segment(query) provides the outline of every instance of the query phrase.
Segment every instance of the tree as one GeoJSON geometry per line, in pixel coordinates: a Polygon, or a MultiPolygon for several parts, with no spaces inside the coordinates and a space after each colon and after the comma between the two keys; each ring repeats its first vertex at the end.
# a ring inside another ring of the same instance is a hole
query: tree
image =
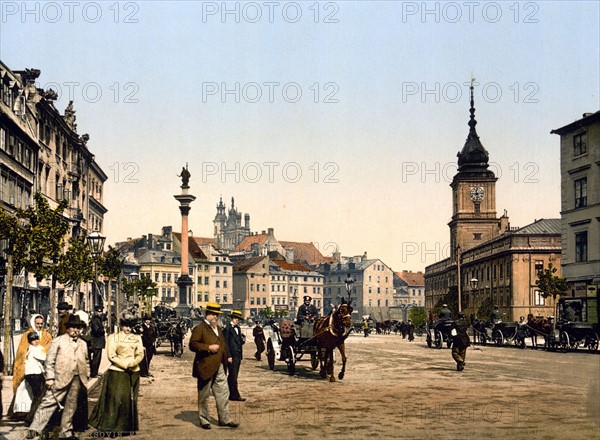
{"type": "Polygon", "coordinates": [[[412,307],[409,312],[409,317],[415,326],[415,327],[419,327],[426,320],[427,314],[424,307],[412,307]]]}
{"type": "Polygon", "coordinates": [[[266,320],[267,320],[274,316],[274,311],[270,308],[272,307],[268,306],[261,310],[260,309],[259,315],[260,315],[266,320]]]}
{"type": "Polygon", "coordinates": [[[75,297],[75,288],[82,283],[90,281],[94,278],[94,262],[89,252],[85,237],[79,236],[69,238],[69,246],[66,252],[61,256],[56,269],[56,278],[62,285],[73,287],[73,297],[75,297]]]}
{"type": "MultiPolygon", "coordinates": [[[[9,348],[11,319],[12,279],[23,270],[35,274],[37,282],[47,278],[51,278],[50,304],[50,329],[54,334],[57,327],[56,310],[58,299],[56,292],[56,280],[55,273],[64,245],[64,239],[69,227],[67,220],[63,217],[63,213],[68,205],[67,199],[60,202],[55,209],[51,209],[45,197],[40,193],[36,193],[34,197],[35,205],[25,210],[19,209],[13,214],[0,210],[0,240],[6,240],[7,246],[4,250],[7,255],[7,264],[4,323],[4,329],[5,353],[10,353],[9,348]]],[[[7,371],[10,364],[10,358],[5,367],[7,371]]]]}
{"type": "Polygon", "coordinates": [[[565,293],[569,288],[567,282],[564,278],[554,275],[558,270],[550,263],[547,268],[539,271],[537,275],[536,285],[538,288],[542,297],[547,298],[551,295],[555,301],[557,296],[565,293]]]}
{"type": "MultiPolygon", "coordinates": [[[[120,305],[119,301],[120,295],[120,278],[124,264],[124,260],[117,249],[110,245],[109,248],[101,262],[100,268],[100,272],[110,280],[116,280],[115,294],[116,316],[120,316],[120,305]]],[[[108,308],[108,327],[112,328],[112,321],[110,302],[110,297],[108,300],[109,305],[108,308]]],[[[109,286],[109,292],[110,290],[110,284],[109,286]]]]}

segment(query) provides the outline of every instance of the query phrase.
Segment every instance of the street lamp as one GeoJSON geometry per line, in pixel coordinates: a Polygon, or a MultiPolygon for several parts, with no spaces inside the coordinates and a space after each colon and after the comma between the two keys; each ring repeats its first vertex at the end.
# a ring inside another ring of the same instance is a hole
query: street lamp
{"type": "MultiPolygon", "coordinates": [[[[94,284],[98,290],[97,281],[97,273],[98,257],[102,254],[106,237],[102,236],[98,231],[94,231],[87,237],[87,241],[90,253],[94,261],[94,284]]],[[[95,294],[91,305],[95,307],[95,294]]]]}
{"type": "Polygon", "coordinates": [[[345,283],[348,299],[348,304],[350,304],[351,300],[351,294],[355,281],[352,277],[350,273],[349,272],[348,276],[344,282],[345,283]]]}
{"type": "Polygon", "coordinates": [[[295,320],[296,319],[297,307],[297,298],[298,300],[297,293],[297,287],[295,287],[293,291],[293,296],[291,297],[292,301],[292,309],[293,315],[291,318],[295,320]]]}
{"type": "Polygon", "coordinates": [[[474,277],[475,278],[471,278],[470,282],[469,282],[471,290],[471,299],[470,299],[473,305],[473,314],[475,314],[475,304],[474,291],[477,287],[478,283],[478,279],[474,277]]]}

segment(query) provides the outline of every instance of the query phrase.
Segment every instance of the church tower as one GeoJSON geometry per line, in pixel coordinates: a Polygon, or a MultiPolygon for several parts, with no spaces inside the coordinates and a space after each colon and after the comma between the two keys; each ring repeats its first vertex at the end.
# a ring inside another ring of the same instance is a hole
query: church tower
{"type": "Polygon", "coordinates": [[[225,207],[222,200],[221,196],[219,203],[217,206],[217,213],[213,221],[214,225],[214,238],[217,243],[219,248],[223,247],[223,237],[226,220],[225,207]]]}
{"type": "Polygon", "coordinates": [[[458,171],[450,185],[452,189],[453,213],[452,218],[449,224],[450,232],[451,260],[456,263],[457,254],[487,241],[500,234],[500,220],[496,218],[495,184],[497,179],[492,171],[488,169],[489,154],[483,146],[476,131],[476,125],[473,92],[473,83],[471,83],[470,92],[470,119],[468,124],[470,128],[468,136],[464,146],[458,154],[458,171]]]}

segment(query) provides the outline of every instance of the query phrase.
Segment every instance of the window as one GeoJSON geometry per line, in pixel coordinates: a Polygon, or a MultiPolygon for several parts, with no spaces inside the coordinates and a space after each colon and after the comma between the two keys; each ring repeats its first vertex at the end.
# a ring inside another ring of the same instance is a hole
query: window
{"type": "Polygon", "coordinates": [[[587,245],[588,237],[587,231],[583,231],[575,234],[575,262],[584,262],[588,261],[587,249],[587,245]]]}
{"type": "Polygon", "coordinates": [[[166,273],[162,273],[162,282],[165,283],[166,281],[166,275],[167,275],[166,273]]]}
{"type": "Polygon", "coordinates": [[[215,296],[215,300],[218,304],[220,301],[220,294],[216,294],[215,296]]]}
{"type": "Polygon", "coordinates": [[[254,284],[251,283],[250,286],[250,291],[254,291],[254,284]]]}
{"type": "Polygon", "coordinates": [[[226,295],[224,295],[223,298],[224,303],[227,303],[228,301],[228,296],[226,295]]]}
{"type": "Polygon", "coordinates": [[[220,273],[220,268],[221,267],[217,266],[215,268],[215,273],[220,273]]]}
{"type": "Polygon", "coordinates": [[[577,156],[582,155],[587,153],[587,136],[586,132],[585,132],[574,135],[573,139],[574,151],[574,156],[577,156]]]}
{"type": "Polygon", "coordinates": [[[255,300],[254,297],[250,297],[250,304],[253,305],[255,304],[255,300]]]}
{"type": "Polygon", "coordinates": [[[534,305],[538,306],[542,306],[545,305],[545,298],[542,296],[540,291],[539,290],[535,290],[537,291],[534,291],[534,305]]]}
{"type": "Polygon", "coordinates": [[[204,283],[205,285],[209,285],[209,277],[204,277],[204,283]]]}
{"type": "Polygon", "coordinates": [[[223,283],[223,288],[227,288],[228,287],[227,280],[224,280],[223,283]]]}
{"type": "Polygon", "coordinates": [[[229,269],[225,266],[224,268],[223,266],[223,273],[227,273],[227,269],[229,269]]]}
{"type": "Polygon", "coordinates": [[[155,282],[158,282],[159,280],[159,273],[157,272],[153,275],[155,275],[155,282]]]}
{"type": "Polygon", "coordinates": [[[204,269],[205,271],[209,271],[209,265],[204,265],[204,269]]]}
{"type": "Polygon", "coordinates": [[[202,300],[202,295],[200,292],[197,296],[197,299],[200,303],[202,300]]]}
{"type": "Polygon", "coordinates": [[[220,288],[220,281],[218,280],[216,280],[216,284],[215,286],[216,288],[220,288]]]}
{"type": "Polygon", "coordinates": [[[171,273],[168,273],[167,276],[167,282],[169,282],[170,284],[171,280],[171,273]]]}
{"type": "MultiPolygon", "coordinates": [[[[202,285],[202,277],[199,276],[197,279],[197,283],[198,285],[202,285]]],[[[199,301],[201,301],[200,299],[199,301]]]]}
{"type": "Polygon", "coordinates": [[[266,297],[263,297],[262,300],[262,304],[265,305],[266,305],[266,297]]]}
{"type": "Polygon", "coordinates": [[[204,295],[204,301],[207,302],[209,301],[209,295],[210,294],[206,293],[204,295]]]}
{"type": "Polygon", "coordinates": [[[473,235],[473,239],[476,240],[481,240],[482,238],[482,233],[474,233],[473,235]]]}
{"type": "Polygon", "coordinates": [[[575,187],[575,208],[579,208],[587,206],[587,178],[585,177],[574,181],[575,187]]]}
{"type": "Polygon", "coordinates": [[[544,268],[544,262],[541,260],[536,260],[535,263],[535,272],[538,273],[538,272],[543,270],[544,268]]]}

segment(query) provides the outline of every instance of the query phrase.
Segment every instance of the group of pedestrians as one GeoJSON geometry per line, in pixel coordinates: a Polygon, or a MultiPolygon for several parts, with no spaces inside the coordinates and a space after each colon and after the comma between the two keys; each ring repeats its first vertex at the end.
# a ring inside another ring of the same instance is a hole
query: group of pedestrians
{"type": "Polygon", "coordinates": [[[71,305],[61,301],[57,306],[58,316],[58,329],[55,338],[45,327],[45,318],[40,314],[32,313],[29,319],[30,327],[22,334],[15,358],[13,369],[13,399],[7,414],[13,419],[24,421],[28,425],[27,440],[36,438],[60,425],[60,439],[76,439],[75,432],[84,432],[91,424],[104,438],[133,434],[139,429],[137,402],[141,364],[147,377],[156,339],[156,332],[149,318],[144,324],[145,344],[141,336],[131,331],[137,323],[137,318],[128,310],[121,316],[119,332],[106,337],[105,322],[102,307],[95,308],[93,317],[87,323],[87,314],[80,311],[74,312],[71,305]],[[87,386],[90,379],[98,376],[104,348],[110,365],[104,375],[99,399],[88,420],[87,386]],[[152,348],[145,349],[146,344],[152,344],[152,348]]]}

